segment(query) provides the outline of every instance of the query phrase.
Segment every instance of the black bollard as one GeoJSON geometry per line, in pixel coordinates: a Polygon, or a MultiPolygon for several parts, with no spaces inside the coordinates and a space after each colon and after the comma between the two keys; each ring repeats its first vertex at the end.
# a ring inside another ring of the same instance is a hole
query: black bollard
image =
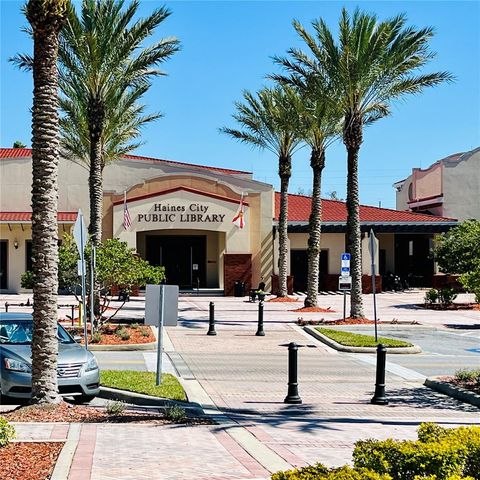
{"type": "Polygon", "coordinates": [[[74,322],[75,306],[73,305],[71,305],[71,318],[72,326],[74,326],[74,322]]]}
{"type": "Polygon", "coordinates": [[[5,312],[8,312],[8,308],[9,306],[8,302],[5,302],[5,312]]]}
{"type": "Polygon", "coordinates": [[[215,330],[214,308],[214,302],[210,302],[209,307],[209,329],[207,333],[207,335],[211,335],[212,336],[217,335],[216,331],[215,330]]]}
{"type": "Polygon", "coordinates": [[[284,400],[284,403],[291,404],[301,404],[302,400],[298,393],[298,360],[297,362],[298,347],[296,343],[293,342],[288,345],[288,393],[284,400]]]}
{"type": "Polygon", "coordinates": [[[263,327],[263,315],[264,305],[263,301],[259,301],[258,314],[258,325],[257,329],[256,336],[265,336],[265,333],[263,327]]]}
{"type": "Polygon", "coordinates": [[[372,404],[381,405],[387,405],[388,401],[385,395],[385,380],[386,358],[386,347],[382,344],[378,344],[377,349],[376,381],[374,397],[370,400],[372,404]]]}

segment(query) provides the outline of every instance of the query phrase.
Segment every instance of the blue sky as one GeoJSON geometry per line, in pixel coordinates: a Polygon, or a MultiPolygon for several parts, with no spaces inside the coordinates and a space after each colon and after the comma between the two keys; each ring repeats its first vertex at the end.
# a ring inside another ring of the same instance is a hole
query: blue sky
{"type": "MultiPolygon", "coordinates": [[[[455,152],[468,150],[480,145],[480,3],[475,1],[379,2],[305,2],[301,1],[231,2],[175,1],[165,3],[173,13],[156,33],[156,37],[174,35],[182,41],[182,51],[163,66],[169,77],[158,78],[145,99],[151,111],[162,111],[166,116],[145,129],[143,139],[145,143],[136,154],[251,171],[256,179],[278,186],[277,159],[271,153],[254,150],[219,133],[218,129],[224,125],[232,126],[233,101],[240,99],[243,89],[256,90],[266,83],[265,75],[277,70],[270,59],[272,55],[285,53],[290,46],[302,46],[290,24],[294,17],[307,26],[321,15],[334,30],[343,4],[352,11],[357,5],[384,18],[405,11],[410,24],[418,26],[434,26],[437,33],[430,44],[437,56],[424,71],[447,70],[456,76],[457,82],[430,89],[420,96],[410,97],[394,105],[392,116],[381,121],[366,130],[360,156],[360,194],[362,203],[395,208],[395,197],[392,183],[407,176],[413,167],[425,167],[438,159],[455,152]]],[[[7,61],[14,53],[31,51],[30,39],[20,30],[27,23],[20,11],[23,2],[1,0],[1,50],[0,54],[1,90],[0,145],[9,148],[17,138],[30,146],[30,114],[32,83],[30,75],[17,70],[7,61]]],[[[327,151],[327,165],[324,176],[323,192],[336,191],[340,197],[345,197],[346,156],[343,144],[337,143],[327,151]]],[[[295,156],[290,192],[309,191],[311,182],[308,160],[309,152],[305,148],[295,156]]],[[[141,1],[140,14],[144,16],[164,2],[141,1]]]]}

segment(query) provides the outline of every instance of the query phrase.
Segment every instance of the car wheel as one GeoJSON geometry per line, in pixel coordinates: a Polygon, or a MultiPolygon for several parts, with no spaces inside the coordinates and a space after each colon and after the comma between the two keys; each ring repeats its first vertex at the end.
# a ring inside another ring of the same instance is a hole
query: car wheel
{"type": "Polygon", "coordinates": [[[78,395],[71,397],[73,398],[73,402],[77,404],[89,403],[91,401],[95,398],[95,395],[78,395]]]}

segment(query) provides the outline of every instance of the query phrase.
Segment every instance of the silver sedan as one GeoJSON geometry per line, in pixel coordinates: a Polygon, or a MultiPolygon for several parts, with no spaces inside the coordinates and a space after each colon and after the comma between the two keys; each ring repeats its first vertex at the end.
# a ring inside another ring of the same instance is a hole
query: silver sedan
{"type": "MultiPolygon", "coordinates": [[[[33,326],[32,315],[19,313],[0,313],[0,394],[10,397],[21,398],[29,398],[31,394],[31,346],[33,326]]],[[[75,401],[83,402],[93,399],[99,392],[99,369],[95,358],[93,354],[77,343],[59,323],[58,328],[58,362],[57,371],[58,385],[60,394],[67,396],[73,396],[75,401]]]]}

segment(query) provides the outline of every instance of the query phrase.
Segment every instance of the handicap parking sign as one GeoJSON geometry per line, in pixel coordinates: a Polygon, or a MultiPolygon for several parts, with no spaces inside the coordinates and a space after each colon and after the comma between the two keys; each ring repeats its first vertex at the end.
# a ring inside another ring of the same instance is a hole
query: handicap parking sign
{"type": "Polygon", "coordinates": [[[349,261],[351,257],[349,253],[342,253],[341,256],[341,260],[344,261],[346,260],[349,261]]]}

